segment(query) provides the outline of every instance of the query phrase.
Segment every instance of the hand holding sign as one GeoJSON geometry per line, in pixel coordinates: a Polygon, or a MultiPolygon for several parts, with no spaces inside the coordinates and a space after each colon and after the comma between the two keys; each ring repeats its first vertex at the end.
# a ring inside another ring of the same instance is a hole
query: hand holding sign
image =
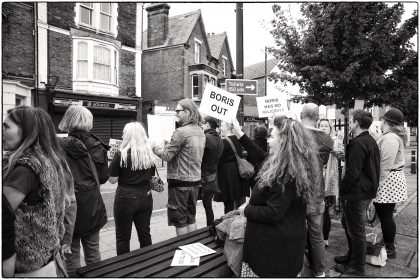
{"type": "Polygon", "coordinates": [[[210,84],[207,84],[204,92],[200,106],[200,112],[208,115],[223,121],[230,122],[236,115],[240,101],[240,97],[239,97],[224,90],[216,87],[210,84]]]}

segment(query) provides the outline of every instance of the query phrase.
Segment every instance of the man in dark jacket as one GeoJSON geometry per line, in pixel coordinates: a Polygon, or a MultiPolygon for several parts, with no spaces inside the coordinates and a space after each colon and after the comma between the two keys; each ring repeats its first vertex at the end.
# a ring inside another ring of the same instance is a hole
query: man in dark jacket
{"type": "Polygon", "coordinates": [[[342,217],[341,222],[346,234],[348,245],[348,255],[335,257],[337,264],[335,270],[346,275],[364,276],[364,267],[366,255],[366,238],[365,233],[366,211],[372,199],[375,198],[377,189],[379,184],[380,160],[380,152],[375,140],[370,135],[368,130],[372,122],[372,115],[366,111],[360,110],[355,110],[351,115],[349,123],[350,132],[352,132],[356,137],[347,145],[345,157],[346,164],[345,175],[340,185],[340,196],[344,211],[342,217]]]}
{"type": "MultiPolygon", "coordinates": [[[[324,200],[325,196],[325,188],[323,178],[321,181],[321,185],[316,188],[316,192],[313,203],[307,204],[307,210],[306,217],[308,232],[307,238],[308,244],[308,262],[312,268],[313,276],[318,277],[325,277],[324,266],[324,258],[325,248],[322,229],[323,227],[323,217],[325,209],[325,204],[324,200]]],[[[308,103],[303,106],[301,114],[301,122],[309,130],[316,142],[318,147],[318,153],[320,168],[320,170],[323,170],[323,166],[327,164],[329,156],[333,149],[334,143],[331,137],[324,132],[316,128],[316,125],[319,118],[319,106],[313,103],[308,103]]]]}
{"type": "Polygon", "coordinates": [[[219,193],[220,191],[217,178],[217,170],[219,159],[223,151],[223,142],[216,130],[218,126],[217,119],[209,116],[203,117],[203,122],[201,126],[204,131],[206,140],[201,167],[201,197],[206,214],[207,227],[208,226],[212,225],[214,221],[214,216],[212,208],[212,200],[215,193],[219,193]]]}

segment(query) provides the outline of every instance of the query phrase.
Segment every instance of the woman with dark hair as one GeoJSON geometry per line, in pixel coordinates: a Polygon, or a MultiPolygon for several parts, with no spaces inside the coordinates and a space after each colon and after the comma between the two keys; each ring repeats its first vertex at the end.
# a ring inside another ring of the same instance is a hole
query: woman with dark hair
{"type": "Polygon", "coordinates": [[[74,179],[74,184],[76,192],[77,210],[76,218],[71,246],[71,252],[66,255],[66,267],[70,277],[76,277],[76,269],[80,267],[80,243],[82,244],[86,265],[101,261],[101,257],[99,247],[99,231],[107,222],[107,218],[105,206],[100,191],[100,184],[104,184],[108,180],[109,176],[107,150],[110,148],[99,138],[90,132],[93,124],[93,115],[88,109],[82,106],[70,106],[66,111],[59,125],[59,129],[68,133],[68,138],[60,138],[61,143],[66,153],[66,158],[74,179]]]}
{"type": "MultiPolygon", "coordinates": [[[[312,136],[304,126],[293,118],[285,116],[277,116],[274,120],[274,126],[268,141],[269,147],[269,154],[256,177],[257,183],[253,190],[249,203],[241,206],[238,210],[247,220],[243,250],[243,260],[241,277],[296,277],[302,269],[304,256],[306,235],[306,204],[312,202],[314,197],[320,190],[315,188],[321,184],[321,173],[318,156],[318,148],[312,136]]],[[[252,143],[247,136],[241,131],[237,120],[234,124],[235,134],[250,151],[252,143]]],[[[256,145],[254,149],[260,153],[264,154],[256,145]]]]}
{"type": "Polygon", "coordinates": [[[268,130],[266,126],[264,125],[259,125],[254,128],[254,138],[252,141],[257,145],[265,152],[269,151],[268,150],[267,138],[268,136],[268,130]]]}
{"type": "Polygon", "coordinates": [[[396,203],[405,201],[407,198],[407,185],[404,173],[404,166],[405,162],[404,155],[404,146],[407,142],[407,136],[406,131],[403,125],[403,115],[401,111],[395,108],[392,108],[386,112],[382,118],[381,130],[383,134],[377,141],[380,152],[380,169],[379,186],[376,197],[373,201],[376,212],[380,220],[383,238],[388,258],[396,258],[396,253],[394,244],[395,240],[396,228],[393,218],[393,212],[396,203]]]}
{"type": "Polygon", "coordinates": [[[8,111],[3,123],[3,192],[15,213],[15,243],[16,259],[14,271],[14,277],[62,277],[66,275],[61,256],[62,241],[65,233],[65,211],[71,200],[67,194],[72,192],[73,183],[70,171],[59,143],[50,117],[46,112],[39,108],[20,106],[8,111]]]}

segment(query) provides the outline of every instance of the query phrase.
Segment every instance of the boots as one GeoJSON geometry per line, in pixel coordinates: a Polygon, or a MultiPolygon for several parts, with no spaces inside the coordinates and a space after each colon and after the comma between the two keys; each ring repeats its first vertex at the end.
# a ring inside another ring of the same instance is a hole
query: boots
{"type": "Polygon", "coordinates": [[[394,243],[384,242],[385,244],[385,248],[387,253],[387,257],[391,259],[397,258],[396,257],[395,247],[394,243]]]}

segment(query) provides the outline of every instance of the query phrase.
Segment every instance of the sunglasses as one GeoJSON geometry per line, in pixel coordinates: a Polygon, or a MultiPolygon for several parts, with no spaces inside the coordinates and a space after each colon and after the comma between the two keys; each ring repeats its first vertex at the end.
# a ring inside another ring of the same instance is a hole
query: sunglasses
{"type": "Polygon", "coordinates": [[[179,110],[175,110],[176,114],[179,114],[180,111],[185,111],[185,109],[181,109],[179,110]]]}

